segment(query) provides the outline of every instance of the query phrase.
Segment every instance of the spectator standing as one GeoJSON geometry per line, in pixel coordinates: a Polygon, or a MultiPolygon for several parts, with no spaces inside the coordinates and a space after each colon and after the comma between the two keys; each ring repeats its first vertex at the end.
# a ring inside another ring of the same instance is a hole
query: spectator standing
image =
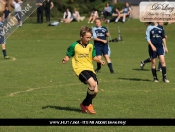
{"type": "Polygon", "coordinates": [[[15,16],[18,21],[18,26],[20,26],[21,28],[22,24],[22,14],[21,10],[22,12],[22,7],[21,6],[23,2],[20,0],[13,0],[11,4],[14,8],[15,12],[15,16]]]}
{"type": "Polygon", "coordinates": [[[8,22],[10,18],[11,13],[7,5],[6,4],[5,9],[3,12],[3,17],[4,23],[8,23],[8,22]]]}
{"type": "Polygon", "coordinates": [[[45,0],[36,0],[37,10],[37,23],[43,23],[43,12],[44,8],[43,10],[44,6],[43,8],[43,1],[45,0]]]}
{"type": "Polygon", "coordinates": [[[45,10],[46,22],[50,23],[50,12],[51,10],[54,6],[53,2],[50,0],[46,0],[44,4],[45,6],[45,10]]]}
{"type": "MultiPolygon", "coordinates": [[[[5,9],[3,12],[3,20],[5,25],[7,25],[7,24],[9,21],[11,14],[11,13],[7,5],[6,4],[5,9]]],[[[4,31],[7,33],[8,32],[9,34],[10,30],[9,32],[10,29],[7,30],[9,31],[4,31]]]]}

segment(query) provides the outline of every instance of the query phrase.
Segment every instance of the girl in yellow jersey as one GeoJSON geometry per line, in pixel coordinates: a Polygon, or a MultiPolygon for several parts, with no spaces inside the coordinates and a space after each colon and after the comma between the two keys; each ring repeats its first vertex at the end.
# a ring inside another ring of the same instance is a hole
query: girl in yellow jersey
{"type": "Polygon", "coordinates": [[[80,81],[86,84],[88,84],[87,94],[86,97],[80,105],[81,108],[83,113],[87,113],[88,112],[92,114],[94,114],[96,113],[92,105],[92,101],[98,92],[98,81],[93,67],[92,60],[93,60],[103,65],[106,63],[102,60],[97,58],[96,56],[96,52],[93,44],[89,43],[90,39],[91,41],[92,33],[92,29],[88,27],[84,26],[80,29],[80,37],[81,39],[71,44],[67,50],[66,55],[63,59],[62,62],[64,65],[72,56],[72,66],[75,73],[79,78],[80,81]]]}

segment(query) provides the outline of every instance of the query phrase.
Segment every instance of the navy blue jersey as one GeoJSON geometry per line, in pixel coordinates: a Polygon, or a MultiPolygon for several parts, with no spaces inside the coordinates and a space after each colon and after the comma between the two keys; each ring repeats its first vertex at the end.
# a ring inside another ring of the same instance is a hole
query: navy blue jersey
{"type": "Polygon", "coordinates": [[[131,7],[124,7],[123,9],[123,13],[126,14],[129,12],[130,8],[131,7]]]}
{"type": "Polygon", "coordinates": [[[151,41],[151,42],[154,46],[159,47],[164,46],[162,45],[163,43],[162,39],[165,38],[165,33],[163,27],[159,25],[155,26],[154,25],[150,25],[150,27],[149,25],[146,31],[146,37],[147,41],[151,41]]]}
{"type": "Polygon", "coordinates": [[[4,10],[4,12],[3,12],[5,16],[5,19],[9,16],[10,12],[9,10],[4,10]]]}
{"type": "MultiPolygon", "coordinates": [[[[99,27],[95,26],[92,30],[93,34],[93,38],[100,38],[98,39],[106,40],[106,36],[107,38],[106,33],[108,32],[107,28],[103,26],[99,27]]],[[[94,40],[94,45],[104,46],[103,45],[105,44],[102,42],[94,40]]]]}

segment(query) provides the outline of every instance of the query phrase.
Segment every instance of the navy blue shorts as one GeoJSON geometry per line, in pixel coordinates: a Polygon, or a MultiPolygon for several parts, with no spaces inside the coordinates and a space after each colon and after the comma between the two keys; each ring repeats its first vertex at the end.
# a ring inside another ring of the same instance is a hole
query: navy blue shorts
{"type": "Polygon", "coordinates": [[[0,44],[5,44],[5,40],[4,36],[0,35],[0,44]]]}
{"type": "Polygon", "coordinates": [[[100,56],[108,54],[108,44],[103,44],[105,45],[98,45],[100,46],[96,45],[95,46],[96,50],[96,54],[97,56],[102,55],[100,56]]]}
{"type": "Polygon", "coordinates": [[[157,47],[156,48],[157,51],[153,51],[151,47],[149,45],[149,54],[150,58],[154,59],[155,58],[159,57],[161,55],[165,55],[165,52],[163,46],[157,47]]]}

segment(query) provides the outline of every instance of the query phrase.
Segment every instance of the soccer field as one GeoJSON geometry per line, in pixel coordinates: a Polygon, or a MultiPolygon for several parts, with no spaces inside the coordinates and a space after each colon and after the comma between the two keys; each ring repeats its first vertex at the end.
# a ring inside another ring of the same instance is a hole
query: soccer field
{"type": "MultiPolygon", "coordinates": [[[[22,27],[17,30],[7,39],[6,43],[7,53],[12,58],[9,60],[4,60],[2,54],[0,57],[0,81],[1,79],[0,86],[1,90],[0,95],[0,111],[1,113],[0,118],[74,118],[145,118],[175,118],[175,105],[174,101],[175,83],[175,58],[174,54],[175,44],[174,45],[175,39],[174,34],[175,28],[174,24],[164,26],[164,28],[168,37],[167,44],[169,51],[166,55],[167,71],[167,77],[170,81],[170,83],[163,83],[161,72],[158,72],[159,83],[154,83],[152,76],[150,63],[146,64],[143,70],[140,69],[140,61],[149,57],[148,54],[147,44],[145,40],[145,32],[146,28],[143,23],[136,19],[132,19],[123,24],[119,22],[116,24],[112,23],[103,25],[108,27],[112,38],[118,37],[118,26],[120,26],[121,33],[124,40],[117,43],[110,43],[111,52],[111,58],[115,74],[111,74],[108,69],[107,65],[103,66],[101,71],[97,75],[99,83],[99,92],[97,96],[93,101],[94,107],[97,113],[95,115],[85,114],[81,113],[79,105],[86,95],[87,86],[80,82],[72,70],[71,61],[64,65],[61,62],[69,45],[79,39],[79,28],[84,25],[91,27],[95,24],[87,24],[86,20],[82,22],[73,22],[69,24],[60,23],[57,27],[47,26],[47,24],[24,23],[22,27]]],[[[87,126],[70,126],[46,127],[42,126],[38,127],[32,126],[33,127],[0,126],[0,132],[7,132],[11,131],[16,132],[44,132],[71,132],[84,132],[88,131],[97,132],[114,132],[118,131],[135,132],[146,132],[150,131],[169,132],[175,131],[175,127],[147,127],[149,126],[141,127],[136,126],[134,127],[105,126],[107,127],[87,126]]],[[[94,66],[96,69],[96,64],[94,61],[94,66]]]]}

